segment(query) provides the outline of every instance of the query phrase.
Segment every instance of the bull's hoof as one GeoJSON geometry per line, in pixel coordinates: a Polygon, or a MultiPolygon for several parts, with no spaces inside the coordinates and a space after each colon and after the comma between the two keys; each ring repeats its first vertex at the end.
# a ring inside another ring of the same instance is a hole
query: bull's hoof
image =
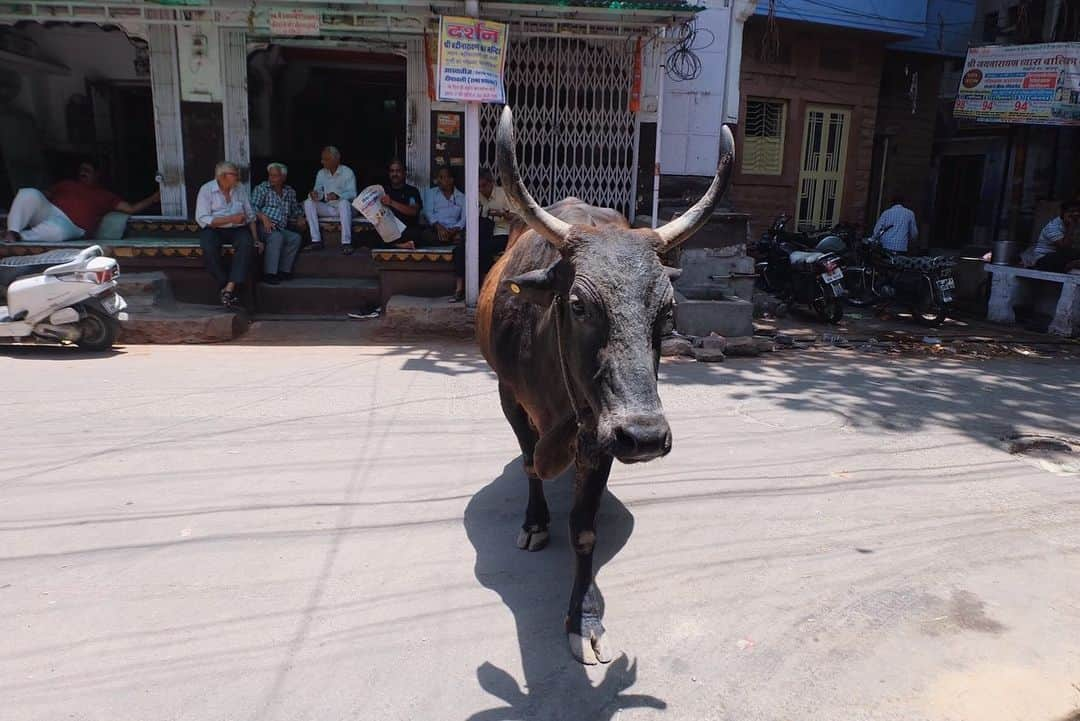
{"type": "Polygon", "coordinates": [[[549,541],[549,533],[547,528],[532,527],[522,529],[517,539],[517,545],[519,549],[531,551],[532,552],[541,550],[546,547],[549,541]]]}
{"type": "Polygon", "coordinates": [[[571,632],[567,634],[571,653],[577,661],[585,665],[595,665],[599,663],[609,663],[615,655],[610,641],[606,633],[602,632],[598,635],[590,632],[586,637],[571,632]]]}

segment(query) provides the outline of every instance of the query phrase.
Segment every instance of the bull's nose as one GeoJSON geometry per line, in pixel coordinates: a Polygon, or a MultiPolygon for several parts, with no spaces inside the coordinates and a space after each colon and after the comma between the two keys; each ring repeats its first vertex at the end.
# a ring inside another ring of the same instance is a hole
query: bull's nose
{"type": "Polygon", "coordinates": [[[621,461],[628,462],[647,461],[667,454],[671,450],[672,442],[670,427],[664,416],[648,415],[630,417],[622,424],[615,428],[613,436],[613,454],[621,461]]]}

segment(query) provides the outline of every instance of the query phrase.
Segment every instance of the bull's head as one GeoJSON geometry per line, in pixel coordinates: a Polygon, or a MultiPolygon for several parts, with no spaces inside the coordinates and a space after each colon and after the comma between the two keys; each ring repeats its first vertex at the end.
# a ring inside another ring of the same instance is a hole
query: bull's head
{"type": "Polygon", "coordinates": [[[671,448],[671,432],[656,391],[661,339],[673,326],[673,271],[662,266],[659,255],[681,244],[707,222],[728,184],[734,163],[734,141],[726,125],[721,134],[721,159],[707,194],[685,214],[657,229],[631,229],[621,217],[615,224],[583,216],[580,223],[569,223],[540,207],[522,183],[516,160],[512,114],[509,105],[503,111],[497,135],[497,163],[504,188],[528,226],[561,252],[561,259],[547,268],[506,280],[519,296],[542,305],[557,304],[554,315],[572,399],[595,420],[597,439],[603,449],[624,462],[647,461],[667,454],[671,448]]]}

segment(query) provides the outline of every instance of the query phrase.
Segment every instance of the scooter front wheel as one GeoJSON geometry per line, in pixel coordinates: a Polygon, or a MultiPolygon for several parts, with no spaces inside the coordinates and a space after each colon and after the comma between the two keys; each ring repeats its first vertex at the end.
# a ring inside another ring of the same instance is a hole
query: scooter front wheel
{"type": "Polygon", "coordinates": [[[87,309],[85,318],[78,322],[81,334],[76,344],[80,348],[91,351],[102,351],[110,349],[115,343],[119,330],[119,322],[114,318],[95,309],[87,309]]]}

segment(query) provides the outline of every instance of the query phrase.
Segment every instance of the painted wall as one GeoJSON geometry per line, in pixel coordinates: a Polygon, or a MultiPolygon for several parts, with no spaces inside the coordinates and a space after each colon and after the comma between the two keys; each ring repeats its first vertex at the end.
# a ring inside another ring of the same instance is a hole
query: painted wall
{"type": "Polygon", "coordinates": [[[701,74],[693,80],[676,80],[669,76],[664,78],[664,97],[661,150],[661,167],[664,175],[688,175],[710,177],[714,175],[719,156],[718,139],[723,117],[729,29],[731,17],[730,5],[725,2],[715,2],[714,7],[699,14],[697,47],[695,51],[701,62],[701,74]]]}
{"type": "MultiPolygon", "coordinates": [[[[807,105],[838,106],[849,110],[851,115],[839,221],[861,223],[865,220],[870,187],[880,78],[885,51],[879,40],[868,33],[809,25],[783,23],[780,28],[784,49],[781,61],[766,63],[759,58],[760,39],[766,23],[764,18],[756,17],[747,23],[740,88],[744,109],[747,97],[778,99],[788,102],[782,172],[778,175],[745,174],[739,161],[728,196],[734,208],[751,215],[751,237],[758,237],[780,212],[795,218],[807,105]],[[851,67],[846,71],[821,67],[822,49],[838,45],[851,50],[851,67]]],[[[736,138],[737,146],[741,146],[744,127],[740,125],[736,138]]]]}

